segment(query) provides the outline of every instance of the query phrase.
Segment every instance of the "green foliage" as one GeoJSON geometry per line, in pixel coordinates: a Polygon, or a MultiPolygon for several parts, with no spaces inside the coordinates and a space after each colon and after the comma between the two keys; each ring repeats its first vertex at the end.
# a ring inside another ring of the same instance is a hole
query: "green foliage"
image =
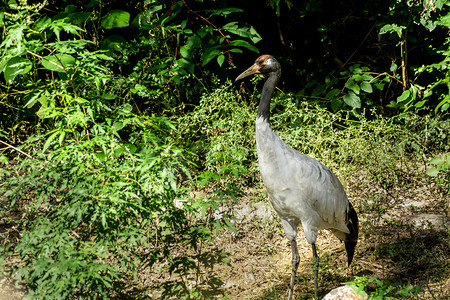
{"type": "Polygon", "coordinates": [[[140,261],[147,255],[149,267],[165,257],[170,257],[171,249],[169,245],[180,243],[195,246],[198,240],[209,236],[203,226],[196,228],[187,218],[190,207],[179,211],[172,202],[185,193],[177,187],[180,174],[189,175],[187,168],[189,161],[184,158],[183,151],[166,140],[167,131],[173,129],[173,125],[163,117],[139,118],[126,114],[115,120],[115,126],[97,123],[90,128],[90,138],[79,141],[74,139],[59,147],[58,139],[48,143],[54,150],[45,155],[41,152],[40,159],[26,160],[16,169],[23,175],[9,178],[2,190],[11,207],[17,202],[27,200],[29,209],[23,224],[23,237],[14,248],[25,264],[17,267],[16,279],[25,279],[33,296],[38,299],[44,298],[65,299],[69,296],[76,295],[91,298],[107,295],[112,283],[124,274],[135,274],[140,261]],[[118,136],[125,123],[133,128],[132,136],[125,145],[118,136]],[[149,249],[144,257],[139,253],[142,246],[149,249]]]}
{"type": "Polygon", "coordinates": [[[238,96],[234,87],[228,82],[220,86],[218,80],[217,87],[213,93],[205,95],[201,98],[200,103],[193,111],[178,119],[181,138],[185,139],[185,143],[190,151],[198,154],[200,161],[196,162],[202,165],[209,172],[221,174],[226,174],[231,182],[242,185],[252,178],[257,170],[256,161],[256,154],[254,144],[254,128],[253,121],[255,117],[256,99],[250,102],[238,96]]]}
{"type": "Polygon", "coordinates": [[[106,29],[120,28],[129,26],[130,15],[127,11],[115,9],[110,11],[104,16],[102,17],[101,26],[106,29]]]}
{"type": "MultiPolygon", "coordinates": [[[[178,198],[187,198],[185,189],[179,183],[190,176],[190,162],[186,157],[186,153],[168,138],[175,129],[174,125],[164,117],[137,117],[127,110],[113,114],[117,117],[102,123],[96,116],[82,139],[72,138],[61,144],[59,138],[48,137],[44,148],[35,159],[26,159],[15,169],[19,176],[10,175],[0,191],[8,204],[8,209],[13,209],[18,202],[29,207],[22,223],[22,239],[5,254],[18,253],[23,263],[14,267],[17,280],[25,280],[34,299],[65,299],[70,296],[89,298],[105,297],[110,294],[112,285],[124,276],[137,276],[136,271],[143,264],[150,269],[169,259],[168,272],[186,276],[195,268],[202,267],[196,263],[204,254],[199,250],[193,255],[189,251],[179,254],[175,245],[196,249],[199,243],[210,239],[213,231],[224,227],[234,229],[226,210],[229,200],[235,198],[239,191],[231,189],[218,192],[217,196],[209,199],[190,199],[191,204],[178,209],[173,202],[178,198]],[[120,136],[129,131],[129,138],[125,141],[120,136]],[[221,209],[220,217],[213,213],[221,209]],[[142,246],[147,250],[142,254],[142,246]]],[[[188,288],[177,281],[163,284],[167,295],[183,295],[188,288]]],[[[225,261],[226,255],[218,251],[219,262],[225,261]]],[[[73,124],[68,123],[66,133],[78,137],[68,129],[73,124]]],[[[66,112],[67,118],[73,117],[77,112],[66,112]]],[[[216,180],[205,175],[202,179],[211,182],[216,180]]]]}
{"type": "Polygon", "coordinates": [[[403,112],[420,109],[427,105],[433,106],[436,113],[439,111],[446,112],[450,106],[447,85],[449,81],[449,75],[447,71],[448,63],[449,44],[447,38],[441,43],[436,45],[432,43],[427,45],[429,54],[437,57],[434,63],[428,63],[417,66],[409,66],[414,73],[414,77],[408,70],[408,60],[409,48],[414,47],[420,47],[421,42],[417,38],[418,31],[414,28],[419,25],[424,27],[430,32],[436,29],[437,26],[443,26],[450,27],[448,21],[450,14],[445,11],[450,2],[446,1],[439,1],[435,2],[427,1],[407,1],[405,2],[392,2],[390,8],[390,14],[386,23],[380,30],[380,34],[387,34],[391,36],[389,37],[399,42],[396,46],[400,46],[401,58],[401,64],[397,77],[402,84],[403,92],[397,97],[396,101],[393,101],[387,106],[402,109],[403,112]],[[427,83],[425,87],[417,81],[418,77],[427,73],[433,73],[435,79],[427,83]],[[435,101],[432,105],[431,100],[435,101]]]}
{"type": "Polygon", "coordinates": [[[432,177],[438,176],[439,172],[443,172],[447,173],[450,168],[450,156],[447,154],[441,154],[443,155],[432,158],[429,162],[432,166],[433,164],[435,166],[430,168],[425,172],[430,176],[434,176],[432,177]]]}
{"type": "MultiPolygon", "coordinates": [[[[9,238],[2,239],[2,262],[17,254],[21,262],[9,270],[17,280],[24,280],[33,299],[106,298],[117,292],[114,287],[126,278],[136,278],[138,267],[161,268],[171,274],[178,274],[182,280],[166,282],[154,287],[164,290],[163,297],[182,296],[190,293],[184,279],[195,270],[205,267],[201,262],[205,256],[200,245],[211,240],[213,233],[223,227],[233,230],[231,216],[227,214],[227,205],[240,192],[231,186],[216,192],[216,196],[208,199],[188,199],[187,188],[192,180],[189,169],[195,168],[189,158],[195,156],[174,140],[177,130],[173,122],[163,115],[137,115],[138,108],[130,96],[145,90],[137,72],[118,79],[112,76],[116,62],[113,53],[95,49],[95,43],[83,39],[84,29],[92,19],[91,15],[80,15],[71,4],[64,12],[53,17],[38,14],[31,10],[18,10],[16,14],[8,14],[4,19],[7,34],[0,46],[2,53],[0,67],[6,82],[2,105],[28,111],[36,131],[19,150],[28,156],[10,170],[7,166],[10,162],[7,156],[1,155],[1,176],[4,180],[0,192],[2,216],[12,214],[19,206],[25,209],[17,227],[21,236],[20,240],[9,243],[9,238]],[[173,203],[180,198],[191,203],[180,208],[173,203]],[[128,91],[131,85],[136,91],[128,91]]],[[[128,26],[129,13],[112,9],[100,20],[104,30],[128,26]]],[[[226,263],[226,252],[209,253],[208,262],[226,263]]],[[[206,173],[198,176],[202,185],[208,184],[223,178],[206,173]]],[[[167,81],[163,80],[155,83],[161,96],[167,81]]],[[[157,39],[149,39],[149,44],[156,48],[157,39]]],[[[145,75],[155,79],[155,73],[149,72],[145,75]]],[[[145,59],[137,63],[145,65],[145,59]]],[[[168,58],[158,54],[160,59],[168,58]]]]}
{"type": "MultiPolygon", "coordinates": [[[[203,8],[197,11],[188,6],[187,1],[173,1],[168,8],[164,1],[156,1],[137,16],[132,25],[143,31],[161,31],[165,43],[171,42],[176,44],[175,51],[175,55],[171,54],[172,58],[171,63],[174,81],[180,83],[181,78],[190,74],[194,74],[196,68],[201,68],[214,59],[221,67],[227,57],[232,66],[231,53],[242,53],[242,49],[247,49],[255,52],[259,50],[253,45],[262,39],[252,26],[242,25],[237,22],[225,22],[231,14],[242,13],[241,9],[229,7],[212,8],[202,1],[195,1],[195,6],[199,5],[203,8]],[[221,25],[215,24],[212,20],[217,20],[221,25]]],[[[142,34],[141,38],[145,38],[142,34]]]]}
{"type": "Polygon", "coordinates": [[[382,299],[390,300],[410,298],[413,299],[420,293],[421,287],[414,287],[410,284],[406,285],[406,286],[382,281],[375,277],[368,278],[365,276],[356,276],[354,281],[343,283],[349,285],[360,295],[369,299],[378,300],[384,300],[382,299]],[[371,286],[375,283],[375,287],[371,286]],[[369,291],[373,289],[375,291],[369,291]]]}
{"type": "Polygon", "coordinates": [[[445,153],[438,156],[434,157],[430,159],[429,164],[432,166],[426,170],[426,174],[429,176],[433,177],[437,177],[437,183],[447,188],[446,189],[447,193],[448,193],[450,186],[450,154],[445,154],[445,153]]]}
{"type": "Polygon", "coordinates": [[[394,153],[400,154],[410,147],[407,143],[410,142],[411,136],[407,131],[402,131],[401,126],[388,119],[381,118],[370,112],[365,113],[374,119],[369,121],[365,115],[355,112],[340,111],[332,113],[312,102],[304,101],[291,94],[284,94],[274,100],[272,106],[272,127],[288,144],[299,151],[317,159],[334,170],[350,170],[352,165],[365,165],[372,160],[373,171],[382,169],[389,174],[395,162],[388,159],[394,153]],[[395,144],[388,142],[393,138],[397,140],[395,144]],[[384,136],[381,140],[378,136],[384,136]]]}
{"type": "Polygon", "coordinates": [[[306,96],[326,101],[331,109],[335,112],[343,108],[358,109],[364,107],[372,107],[374,103],[372,94],[374,90],[383,90],[385,84],[391,80],[388,74],[376,74],[367,67],[356,64],[349,67],[348,71],[343,71],[338,74],[342,77],[336,77],[335,72],[330,73],[325,79],[325,85],[317,82],[311,82],[306,88],[314,87],[313,91],[306,96]]]}

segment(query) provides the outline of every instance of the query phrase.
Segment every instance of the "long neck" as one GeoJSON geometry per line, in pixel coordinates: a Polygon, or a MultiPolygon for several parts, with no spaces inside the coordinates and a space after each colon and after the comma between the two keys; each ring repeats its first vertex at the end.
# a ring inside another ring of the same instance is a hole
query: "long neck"
{"type": "Polygon", "coordinates": [[[275,87],[280,77],[281,72],[279,71],[275,71],[277,72],[273,72],[269,73],[268,77],[267,77],[263,87],[260,101],[257,114],[257,118],[261,117],[268,122],[270,121],[270,103],[272,95],[275,89],[275,87]]]}

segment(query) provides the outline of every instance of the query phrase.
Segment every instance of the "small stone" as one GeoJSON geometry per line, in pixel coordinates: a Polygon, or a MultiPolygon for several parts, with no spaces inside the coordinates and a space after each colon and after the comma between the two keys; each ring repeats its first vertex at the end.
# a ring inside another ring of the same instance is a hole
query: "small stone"
{"type": "Polygon", "coordinates": [[[341,286],[330,291],[323,299],[324,300],[358,300],[367,299],[367,296],[362,296],[356,293],[356,292],[352,287],[348,286],[341,286]]]}
{"type": "Polygon", "coordinates": [[[442,215],[432,214],[420,213],[422,214],[417,214],[405,217],[403,220],[405,224],[411,225],[415,227],[420,227],[424,228],[431,227],[436,229],[440,229],[442,230],[446,228],[446,226],[450,226],[450,218],[446,216],[442,215]]]}

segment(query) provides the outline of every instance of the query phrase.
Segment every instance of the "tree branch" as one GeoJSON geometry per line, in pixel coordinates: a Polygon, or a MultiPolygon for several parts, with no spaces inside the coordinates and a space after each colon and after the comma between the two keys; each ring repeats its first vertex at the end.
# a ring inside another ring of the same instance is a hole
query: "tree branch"
{"type": "Polygon", "coordinates": [[[0,140],[0,144],[1,143],[7,146],[8,147],[13,149],[28,157],[29,158],[33,158],[33,157],[21,150],[5,142],[0,140]]]}

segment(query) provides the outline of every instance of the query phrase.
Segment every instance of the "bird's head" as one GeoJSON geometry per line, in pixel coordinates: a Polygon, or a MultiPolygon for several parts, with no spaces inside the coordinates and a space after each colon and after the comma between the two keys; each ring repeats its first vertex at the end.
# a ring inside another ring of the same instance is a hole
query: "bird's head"
{"type": "Polygon", "coordinates": [[[263,55],[259,57],[258,57],[253,65],[238,76],[235,81],[238,81],[248,76],[255,74],[260,74],[267,75],[272,72],[276,72],[280,70],[281,68],[280,64],[278,62],[273,56],[269,55],[263,55]]]}

